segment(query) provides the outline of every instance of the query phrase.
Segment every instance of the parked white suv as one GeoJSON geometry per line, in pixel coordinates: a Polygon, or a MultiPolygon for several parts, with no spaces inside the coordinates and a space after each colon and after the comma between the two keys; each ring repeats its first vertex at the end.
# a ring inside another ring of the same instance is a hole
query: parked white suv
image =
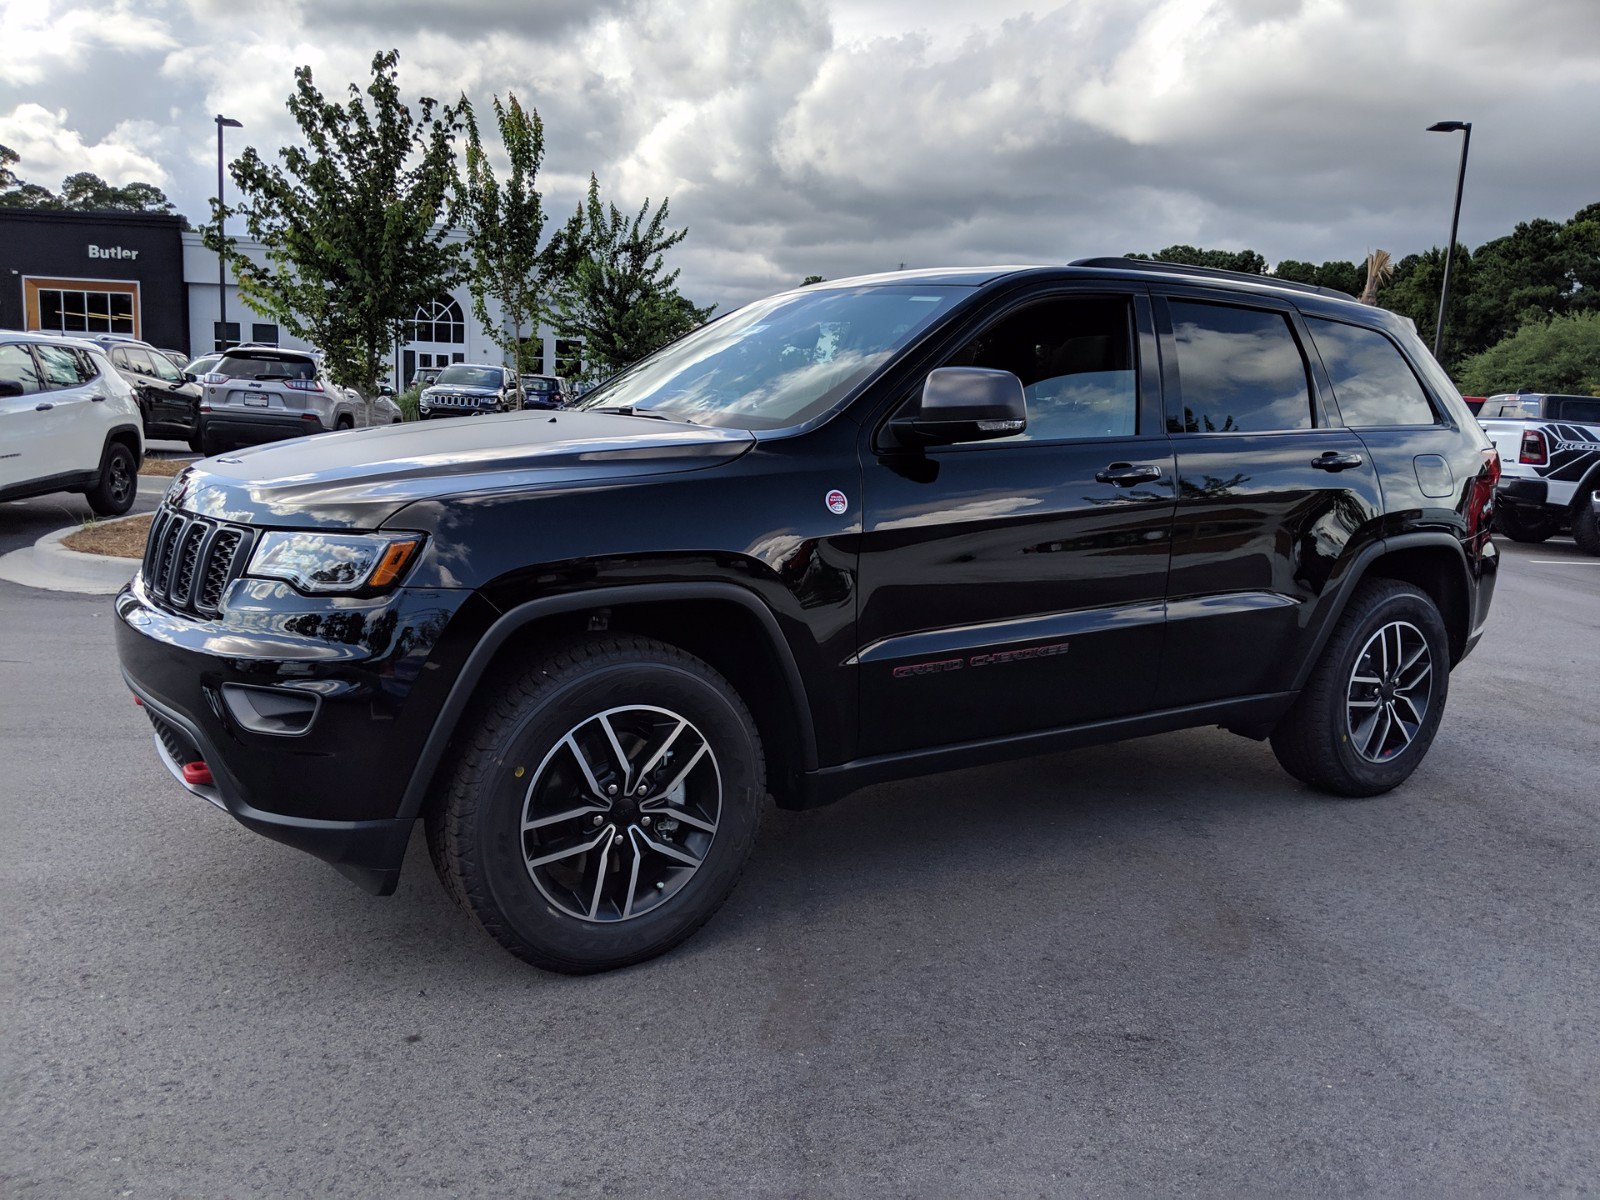
{"type": "Polygon", "coordinates": [[[237,448],[316,433],[400,423],[403,414],[390,397],[394,390],[385,384],[370,402],[356,390],[336,385],[313,352],[263,346],[247,345],[233,348],[199,380],[203,385],[199,420],[202,451],[208,456],[237,448]]]}
{"type": "Polygon", "coordinates": [[[141,413],[133,389],[111,365],[99,347],[79,340],[0,330],[0,501],[63,491],[82,492],[97,515],[110,516],[127,512],[136,497],[138,472],[144,453],[141,413]]]}

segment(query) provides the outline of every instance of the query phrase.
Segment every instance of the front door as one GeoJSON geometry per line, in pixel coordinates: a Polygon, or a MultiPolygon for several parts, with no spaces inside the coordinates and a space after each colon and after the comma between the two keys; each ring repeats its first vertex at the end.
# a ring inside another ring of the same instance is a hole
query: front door
{"type": "Polygon", "coordinates": [[[941,364],[1011,370],[1024,383],[1030,421],[1025,433],[1004,440],[885,453],[881,433],[865,455],[858,663],[862,702],[860,754],[870,756],[1075,725],[1143,711],[1156,692],[1175,485],[1170,441],[1160,426],[1153,328],[1146,298],[1130,291],[1058,294],[1014,302],[941,364]]]}
{"type": "Polygon", "coordinates": [[[1263,298],[1240,304],[1236,293],[1214,295],[1198,289],[1155,298],[1162,333],[1167,420],[1177,458],[1178,504],[1173,528],[1166,653],[1157,707],[1167,708],[1291,689],[1305,635],[1353,540],[1373,535],[1381,508],[1378,477],[1362,440],[1339,424],[1305,352],[1309,342],[1299,315],[1289,305],[1263,298]]]}

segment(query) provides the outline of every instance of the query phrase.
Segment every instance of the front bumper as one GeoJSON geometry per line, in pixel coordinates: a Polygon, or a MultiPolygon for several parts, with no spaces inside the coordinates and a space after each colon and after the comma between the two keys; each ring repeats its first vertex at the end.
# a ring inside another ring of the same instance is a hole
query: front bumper
{"type": "Polygon", "coordinates": [[[115,600],[117,645],[124,679],[153,719],[159,756],[181,783],[183,763],[204,760],[214,783],[183,785],[259,833],[318,856],[376,895],[393,891],[416,815],[402,804],[446,695],[480,630],[493,618],[493,607],[470,591],[403,589],[378,600],[312,599],[274,582],[245,578],[231,584],[219,619],[207,620],[172,613],[153,602],[137,576],[115,600]],[[270,696],[315,699],[312,721],[290,733],[240,719],[236,688],[270,696]]]}

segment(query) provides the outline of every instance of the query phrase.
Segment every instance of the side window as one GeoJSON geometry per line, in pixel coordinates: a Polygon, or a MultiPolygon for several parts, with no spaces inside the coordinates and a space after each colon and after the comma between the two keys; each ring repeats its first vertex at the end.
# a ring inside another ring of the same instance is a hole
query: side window
{"type": "Polygon", "coordinates": [[[119,347],[113,347],[108,352],[110,360],[116,367],[128,369],[130,365],[127,356],[127,352],[125,348],[119,347]]]}
{"type": "Polygon", "coordinates": [[[1168,429],[1175,433],[1258,432],[1307,429],[1313,426],[1307,368],[1288,318],[1279,312],[1173,299],[1170,303],[1184,413],[1168,415],[1168,429]]]}
{"type": "Polygon", "coordinates": [[[1356,428],[1435,425],[1436,415],[1421,385],[1396,346],[1379,331],[1318,318],[1307,318],[1307,323],[1330,378],[1335,396],[1346,426],[1356,428]]]}
{"type": "Polygon", "coordinates": [[[1600,422],[1600,398],[1592,400],[1579,398],[1575,399],[1568,398],[1559,402],[1557,415],[1559,419],[1588,423],[1593,422],[1600,422]]]}
{"type": "Polygon", "coordinates": [[[78,386],[86,380],[82,377],[80,362],[77,352],[69,348],[50,345],[36,345],[34,348],[44,372],[46,386],[53,390],[78,386]]]}
{"type": "Polygon", "coordinates": [[[1131,301],[1121,297],[1070,297],[1043,301],[1003,318],[963,347],[946,365],[1008,370],[1022,379],[1029,421],[1025,433],[995,440],[995,445],[1021,441],[1075,440],[1135,435],[1138,399],[1131,301]]]}
{"type": "Polygon", "coordinates": [[[100,375],[100,368],[93,356],[88,350],[73,350],[73,352],[78,361],[81,381],[86,382],[92,381],[100,375]]]}
{"type": "Polygon", "coordinates": [[[141,374],[149,376],[157,374],[148,352],[138,347],[125,347],[124,352],[131,369],[141,374]]]}
{"type": "Polygon", "coordinates": [[[171,361],[165,355],[158,352],[146,352],[152,367],[153,374],[160,380],[171,383],[180,382],[181,374],[171,361]]]}
{"type": "Polygon", "coordinates": [[[21,384],[25,395],[44,390],[44,383],[37,366],[27,346],[13,343],[0,344],[0,379],[21,384]]]}

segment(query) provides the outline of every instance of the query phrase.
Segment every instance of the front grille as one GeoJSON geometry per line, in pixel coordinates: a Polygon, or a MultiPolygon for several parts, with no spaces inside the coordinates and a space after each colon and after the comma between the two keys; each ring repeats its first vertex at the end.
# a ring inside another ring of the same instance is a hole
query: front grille
{"type": "Polygon", "coordinates": [[[253,538],[250,529],[224,524],[163,506],[153,520],[143,562],[143,576],[146,590],[154,601],[171,610],[209,617],[217,615],[226,586],[244,570],[253,538]]]}

